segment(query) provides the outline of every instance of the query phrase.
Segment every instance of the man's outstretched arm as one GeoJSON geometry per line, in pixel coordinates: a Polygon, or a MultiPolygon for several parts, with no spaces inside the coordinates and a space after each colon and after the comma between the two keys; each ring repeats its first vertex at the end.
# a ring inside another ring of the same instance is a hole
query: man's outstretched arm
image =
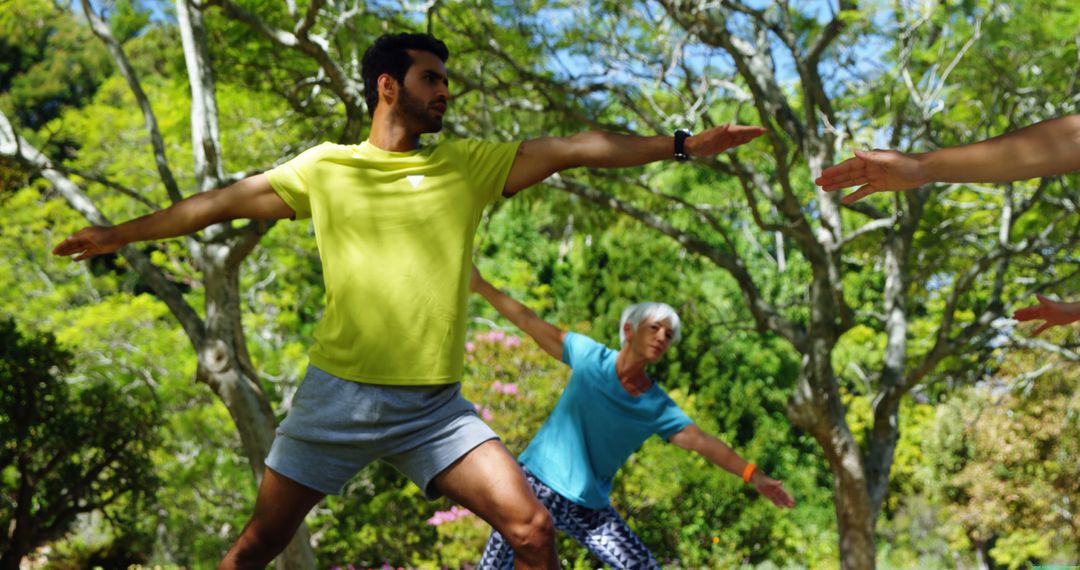
{"type": "Polygon", "coordinates": [[[258,174],[242,180],[227,187],[197,194],[151,214],[111,227],[91,226],[78,231],[55,247],[52,253],[63,256],[74,256],[74,260],[79,261],[98,255],[115,251],[129,243],[187,235],[213,224],[235,219],[273,219],[292,218],[295,214],[272,188],[265,174],[258,174]]]}
{"type": "Polygon", "coordinates": [[[558,360],[562,361],[565,332],[540,318],[536,313],[518,301],[510,297],[485,280],[474,265],[472,271],[470,286],[472,290],[482,296],[503,316],[528,335],[545,351],[558,360]]]}
{"type": "Polygon", "coordinates": [[[844,197],[843,202],[850,203],[875,192],[908,190],[931,182],[1001,182],[1056,175],[1080,169],[1080,114],[1044,121],[1013,132],[972,144],[945,148],[920,154],[908,154],[890,150],[855,151],[856,156],[824,170],[815,182],[827,192],[853,186],[860,186],[856,191],[844,197]]]}
{"type": "MultiPolygon", "coordinates": [[[[703,431],[695,424],[691,424],[671,437],[670,441],[681,448],[696,452],[714,464],[737,476],[741,477],[749,465],[747,461],[734,452],[731,448],[715,437],[703,431]]],[[[769,477],[760,470],[754,468],[748,482],[754,485],[755,489],[777,506],[783,508],[790,508],[795,505],[795,501],[783,487],[782,482],[769,477]]]]}
{"type": "MultiPolygon", "coordinates": [[[[524,141],[520,146],[506,183],[504,194],[508,196],[543,180],[556,172],[575,167],[607,168],[637,166],[674,157],[674,138],[670,136],[638,136],[599,132],[586,132],[566,137],[545,137],[524,141]]],[[[686,154],[691,157],[708,157],[745,143],[763,134],[766,130],[757,126],[723,125],[687,138],[684,143],[686,154]]]]}

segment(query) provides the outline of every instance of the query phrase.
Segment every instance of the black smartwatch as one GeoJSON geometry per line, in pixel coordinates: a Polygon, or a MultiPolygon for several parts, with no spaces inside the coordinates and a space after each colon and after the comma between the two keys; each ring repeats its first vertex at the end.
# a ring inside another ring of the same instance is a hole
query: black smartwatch
{"type": "Polygon", "coordinates": [[[678,161],[686,161],[691,158],[687,153],[685,147],[685,140],[693,135],[689,130],[683,129],[679,129],[674,132],[674,159],[678,161]]]}

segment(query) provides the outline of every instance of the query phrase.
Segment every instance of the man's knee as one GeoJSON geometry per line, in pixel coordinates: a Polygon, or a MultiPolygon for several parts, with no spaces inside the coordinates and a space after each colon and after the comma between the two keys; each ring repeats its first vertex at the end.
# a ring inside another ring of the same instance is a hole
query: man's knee
{"type": "Polygon", "coordinates": [[[252,519],[245,527],[230,552],[240,567],[250,564],[265,566],[287,546],[292,537],[293,532],[263,524],[259,520],[252,519]]]}
{"type": "Polygon", "coordinates": [[[538,503],[519,520],[512,523],[502,534],[513,549],[517,554],[546,552],[553,547],[555,541],[554,536],[554,524],[550,513],[538,503]]]}

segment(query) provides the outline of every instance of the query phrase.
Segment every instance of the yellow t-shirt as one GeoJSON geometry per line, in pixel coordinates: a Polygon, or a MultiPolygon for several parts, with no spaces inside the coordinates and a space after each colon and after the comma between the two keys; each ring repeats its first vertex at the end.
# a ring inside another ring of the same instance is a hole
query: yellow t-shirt
{"type": "Polygon", "coordinates": [[[459,382],[463,373],[466,313],[473,238],[484,207],[500,196],[520,143],[493,143],[465,140],[442,143],[408,152],[386,152],[366,142],[359,145],[320,144],[266,173],[273,188],[300,218],[312,217],[323,269],[326,294],[326,311],[316,327],[309,357],[312,364],[341,378],[366,383],[390,385],[429,385],[459,382]]]}

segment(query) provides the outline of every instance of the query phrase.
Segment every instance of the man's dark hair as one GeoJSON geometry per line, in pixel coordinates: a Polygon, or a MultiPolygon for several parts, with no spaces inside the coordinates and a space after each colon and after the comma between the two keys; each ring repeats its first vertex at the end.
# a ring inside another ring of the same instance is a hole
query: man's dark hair
{"type": "Polygon", "coordinates": [[[369,116],[373,116],[378,100],[377,78],[386,72],[403,86],[406,74],[413,61],[407,50],[420,50],[432,53],[445,63],[449,57],[449,51],[444,42],[428,34],[410,33],[400,33],[398,34],[386,34],[378,38],[366,51],[362,60],[362,75],[369,116]]]}

